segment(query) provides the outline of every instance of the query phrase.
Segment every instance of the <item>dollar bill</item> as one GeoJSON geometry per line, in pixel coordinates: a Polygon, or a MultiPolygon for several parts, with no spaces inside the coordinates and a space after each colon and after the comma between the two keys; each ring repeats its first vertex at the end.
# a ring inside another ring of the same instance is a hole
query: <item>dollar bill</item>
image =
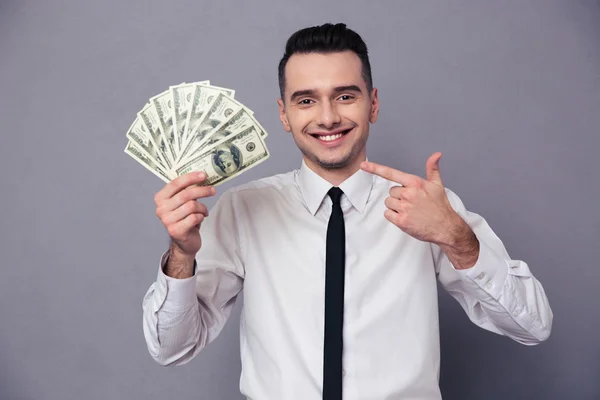
{"type": "Polygon", "coordinates": [[[147,169],[166,183],[169,183],[171,179],[169,175],[156,163],[154,159],[150,157],[142,150],[138,147],[136,143],[130,140],[127,144],[124,151],[127,154],[137,161],[147,169]]]}
{"type": "Polygon", "coordinates": [[[185,125],[183,139],[182,143],[183,143],[179,158],[185,153],[188,148],[188,141],[194,129],[205,113],[216,99],[218,95],[222,93],[232,98],[235,92],[231,89],[195,84],[194,92],[185,125]]]}
{"type": "Polygon", "coordinates": [[[126,137],[131,141],[135,143],[139,149],[145,153],[148,157],[152,158],[161,169],[166,172],[168,169],[162,160],[161,154],[160,153],[154,144],[150,139],[144,123],[139,116],[137,116],[127,132],[126,137]]]}
{"type": "Polygon", "coordinates": [[[256,126],[252,125],[246,129],[222,142],[210,147],[202,154],[179,167],[174,173],[178,176],[194,171],[205,171],[207,178],[200,185],[217,185],[225,182],[239,175],[248,169],[259,164],[269,158],[270,154],[256,126]]]}
{"type": "Polygon", "coordinates": [[[255,126],[264,142],[264,140],[268,134],[251,113],[251,111],[246,107],[243,106],[230,116],[231,117],[222,122],[211,131],[205,135],[203,141],[196,146],[187,157],[188,160],[194,158],[200,154],[208,147],[215,144],[215,143],[224,141],[229,137],[238,133],[253,125],[255,126]]]}
{"type": "Polygon", "coordinates": [[[159,127],[160,123],[157,115],[152,103],[147,103],[145,107],[137,114],[144,124],[148,133],[148,137],[152,142],[165,165],[170,171],[173,167],[173,161],[169,159],[167,147],[166,143],[162,135],[159,127]]]}
{"type": "Polygon", "coordinates": [[[184,83],[179,85],[169,87],[173,101],[173,131],[175,139],[176,155],[178,160],[182,147],[182,143],[185,130],[188,112],[191,107],[193,97],[196,84],[205,85],[209,85],[211,81],[203,81],[189,84],[184,83]]]}
{"type": "Polygon", "coordinates": [[[190,155],[196,152],[200,146],[204,143],[208,135],[212,131],[223,122],[227,120],[242,108],[242,104],[232,98],[220,93],[210,105],[210,107],[203,115],[190,134],[190,138],[185,148],[180,156],[180,163],[190,159],[190,155]]]}
{"type": "Polygon", "coordinates": [[[209,87],[218,91],[231,98],[235,98],[235,90],[228,88],[213,85],[205,84],[202,82],[197,82],[198,85],[202,86],[209,87]]]}
{"type": "Polygon", "coordinates": [[[173,163],[177,158],[177,154],[175,150],[175,137],[173,127],[173,100],[171,91],[167,90],[151,98],[150,101],[153,105],[157,115],[159,124],[159,129],[166,146],[170,153],[168,155],[173,163]]]}

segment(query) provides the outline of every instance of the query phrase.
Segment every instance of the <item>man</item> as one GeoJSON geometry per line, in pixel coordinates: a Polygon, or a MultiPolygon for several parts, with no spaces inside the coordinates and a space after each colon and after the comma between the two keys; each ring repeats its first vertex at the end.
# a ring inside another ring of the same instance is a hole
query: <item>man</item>
{"type": "Polygon", "coordinates": [[[283,129],[291,133],[304,158],[298,170],[251,182],[223,193],[210,214],[199,199],[216,194],[214,188],[194,186],[206,177],[193,172],[168,183],[156,196],[157,214],[173,239],[169,251],[162,256],[157,280],[144,298],[144,331],[150,353],[162,366],[187,363],[218,336],[240,291],[244,288],[244,304],[241,321],[241,393],[251,400],[301,399],[441,399],[438,382],[440,358],[436,279],[458,301],[474,324],[527,345],[535,345],[549,337],[553,316],[542,287],[525,262],[511,259],[500,241],[481,216],[467,211],[458,196],[443,186],[439,165],[441,153],[436,152],[426,161],[426,179],[365,161],[369,125],[377,120],[379,108],[377,89],[373,88],[367,49],[360,36],[340,23],[303,29],[289,38],[279,71],[281,98],[278,102],[283,129]]]}

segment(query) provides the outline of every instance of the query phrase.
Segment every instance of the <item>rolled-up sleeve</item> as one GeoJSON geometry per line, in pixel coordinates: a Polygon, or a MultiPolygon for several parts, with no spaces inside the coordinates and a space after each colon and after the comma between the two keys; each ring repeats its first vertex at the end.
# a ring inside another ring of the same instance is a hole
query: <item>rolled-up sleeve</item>
{"type": "Polygon", "coordinates": [[[194,276],[184,279],[178,279],[167,276],[163,272],[170,253],[165,252],[161,258],[156,281],[150,286],[143,299],[143,330],[149,353],[159,364],[167,366],[184,364],[189,361],[218,336],[228,319],[238,295],[242,289],[245,272],[241,254],[241,247],[235,213],[230,193],[225,191],[201,226],[202,247],[195,258],[197,263],[194,276]]]}
{"type": "Polygon", "coordinates": [[[542,285],[533,275],[528,265],[524,261],[511,259],[502,242],[489,226],[483,217],[467,210],[458,196],[447,188],[446,190],[449,200],[455,210],[471,228],[479,241],[480,248],[478,259],[472,268],[461,270],[455,269],[450,260],[437,245],[433,245],[436,262],[436,271],[441,284],[460,304],[472,322],[485,329],[506,336],[524,345],[534,345],[548,338],[552,327],[553,315],[549,302],[542,285]]]}

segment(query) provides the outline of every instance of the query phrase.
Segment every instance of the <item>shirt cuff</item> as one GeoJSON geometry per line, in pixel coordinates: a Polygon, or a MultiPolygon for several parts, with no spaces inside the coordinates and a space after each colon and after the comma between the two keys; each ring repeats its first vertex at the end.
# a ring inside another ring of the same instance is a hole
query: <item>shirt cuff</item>
{"type": "Polygon", "coordinates": [[[159,269],[156,284],[156,292],[158,296],[158,301],[155,306],[155,312],[160,310],[172,312],[183,312],[197,306],[198,303],[196,293],[196,261],[194,261],[194,275],[189,278],[180,279],[167,276],[164,272],[164,268],[168,260],[169,254],[168,249],[161,257],[159,269]]]}
{"type": "Polygon", "coordinates": [[[466,285],[475,289],[485,291],[495,299],[498,300],[502,292],[505,281],[509,272],[509,265],[506,260],[496,255],[494,251],[482,241],[479,240],[480,248],[478,258],[474,266],[468,269],[458,270],[450,263],[466,285]]]}

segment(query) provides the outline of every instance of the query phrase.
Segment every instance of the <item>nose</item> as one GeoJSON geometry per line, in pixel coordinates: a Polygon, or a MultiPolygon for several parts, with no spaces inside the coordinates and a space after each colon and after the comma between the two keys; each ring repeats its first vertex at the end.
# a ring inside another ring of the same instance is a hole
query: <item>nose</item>
{"type": "Polygon", "coordinates": [[[316,122],[319,125],[329,129],[333,127],[341,122],[341,118],[336,106],[330,102],[321,102],[321,106],[320,108],[318,117],[316,122]]]}

